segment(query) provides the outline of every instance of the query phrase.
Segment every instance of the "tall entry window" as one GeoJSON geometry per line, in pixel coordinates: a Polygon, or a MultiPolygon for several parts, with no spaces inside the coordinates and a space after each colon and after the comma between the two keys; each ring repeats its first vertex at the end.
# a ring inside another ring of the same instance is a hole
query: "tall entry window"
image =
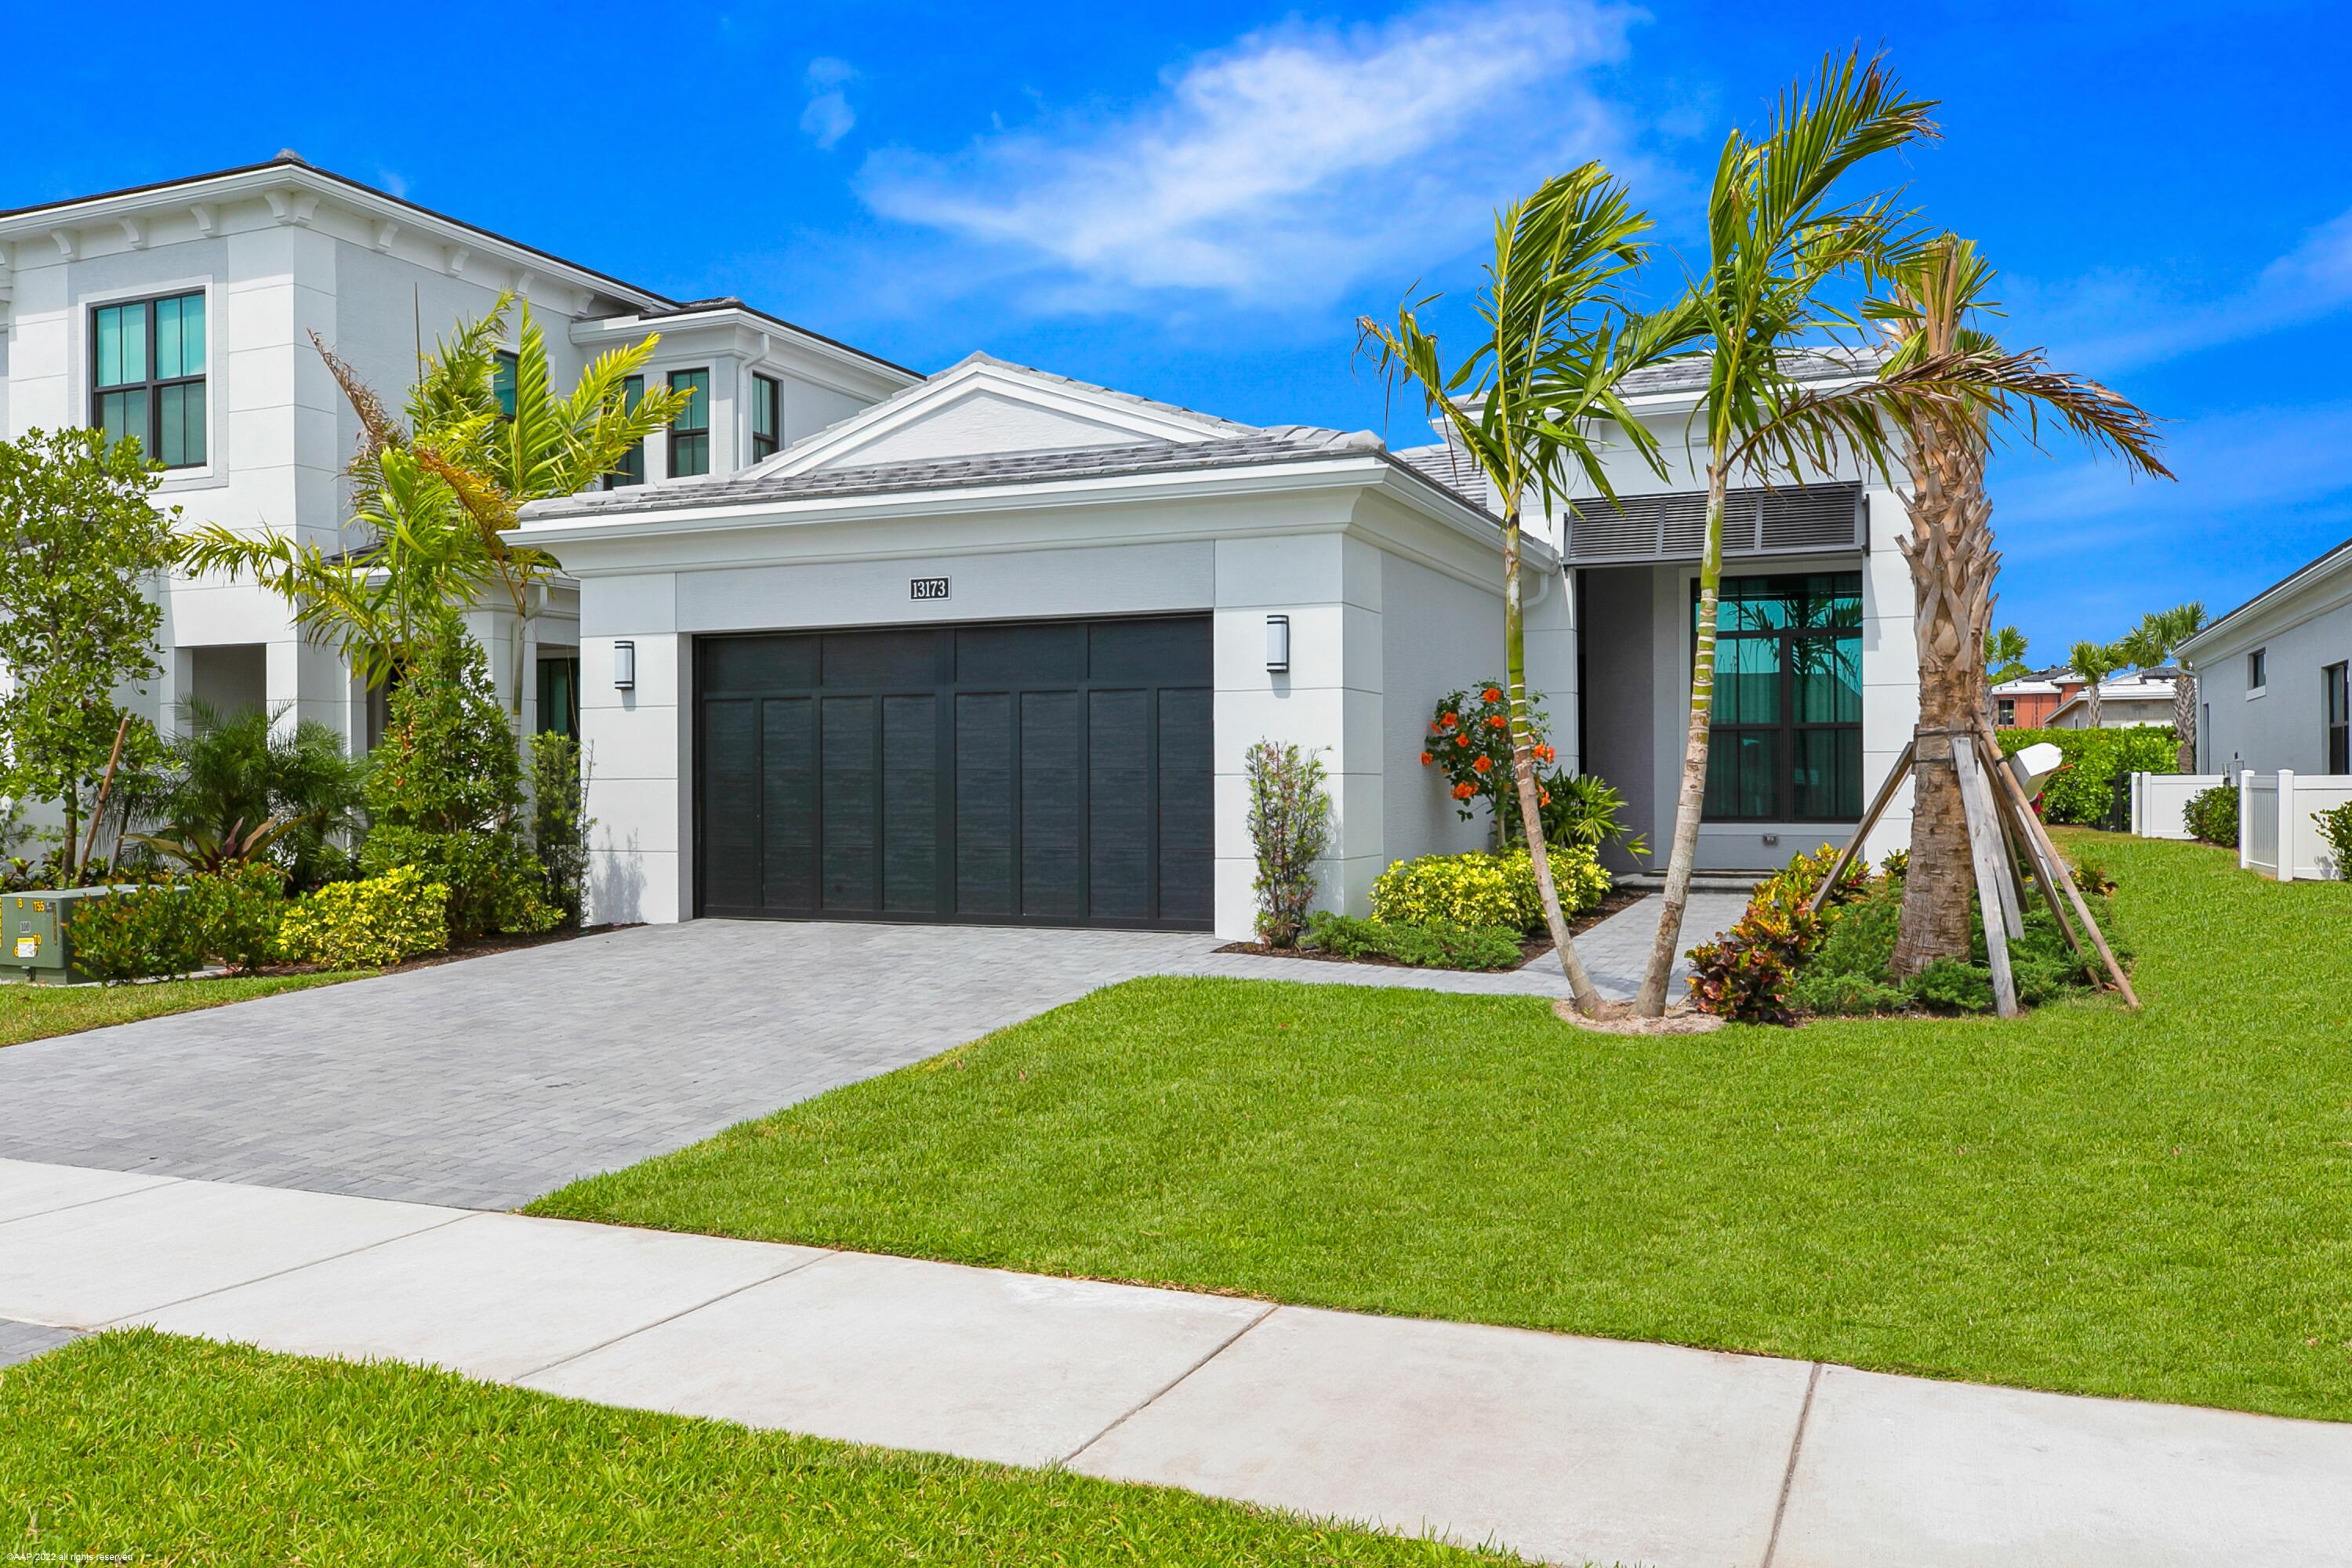
{"type": "MultiPolygon", "coordinates": [[[[1703,815],[1709,820],[1853,821],[1862,810],[1861,582],[1857,572],[1725,578],[1718,607],[1718,636],[1710,750],[1703,815]]],[[[1696,641],[1696,606],[1694,588],[1693,637],[1696,641]]]]}
{"type": "Polygon", "coordinates": [[[92,424],[114,439],[135,437],[147,458],[167,468],[203,466],[207,452],[205,299],[202,291],[100,307],[92,311],[92,424]]]}

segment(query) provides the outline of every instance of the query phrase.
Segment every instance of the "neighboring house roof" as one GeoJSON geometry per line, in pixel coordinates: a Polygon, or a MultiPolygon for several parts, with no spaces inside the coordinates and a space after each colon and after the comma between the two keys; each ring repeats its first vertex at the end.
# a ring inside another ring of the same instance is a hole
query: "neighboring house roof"
{"type": "Polygon", "coordinates": [[[2287,604],[2300,596],[2338,584],[2352,585],[2352,540],[2347,540],[2242,603],[2183,642],[2179,651],[2192,665],[2199,653],[2226,646],[2228,639],[2259,612],[2287,604]]]}
{"type": "MultiPolygon", "coordinates": [[[[1673,359],[1627,373],[1619,382],[1619,392],[1627,396],[1700,392],[1706,388],[1711,361],[1701,354],[1673,359]]],[[[1794,378],[1802,382],[1873,374],[1885,353],[1872,349],[1827,348],[1797,352],[1789,356],[1784,366],[1794,378]]]]}
{"type": "MultiPolygon", "coordinates": [[[[2129,706],[2135,704],[2173,704],[2177,694],[2177,669],[2168,668],[2154,671],[2137,671],[2111,678],[2099,684],[2098,692],[2103,710],[2109,705],[2129,706]]],[[[2053,721],[2076,709],[2087,709],[2087,687],[2064,700],[2049,715],[2053,721]]]]}
{"type": "MultiPolygon", "coordinates": [[[[201,201],[207,187],[225,187],[233,194],[264,194],[261,184],[282,189],[286,182],[327,187],[380,208],[389,207],[549,263],[571,274],[601,284],[641,315],[675,314],[725,305],[749,310],[739,300],[676,301],[662,294],[460,218],[433,209],[352,177],[310,163],[289,148],[268,161],[0,211],[0,231],[26,228],[27,220],[100,223],[152,196],[184,192],[201,201]]],[[[809,338],[901,374],[917,374],[886,359],[763,311],[752,311],[785,331],[809,338]]]]}

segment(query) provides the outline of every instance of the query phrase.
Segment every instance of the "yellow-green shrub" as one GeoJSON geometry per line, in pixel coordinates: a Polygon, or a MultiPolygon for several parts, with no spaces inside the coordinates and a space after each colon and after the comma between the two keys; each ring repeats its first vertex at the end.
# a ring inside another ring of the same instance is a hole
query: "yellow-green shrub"
{"type": "Polygon", "coordinates": [[[327,884],[289,908],[278,932],[280,945],[289,958],[340,967],[380,967],[447,947],[449,889],[415,868],[403,866],[365,880],[327,884]]]}
{"type": "MultiPolygon", "coordinates": [[[[1384,923],[1418,925],[1444,922],[1473,929],[1499,926],[1531,931],[1543,926],[1543,912],[1528,852],[1518,849],[1507,852],[1427,856],[1393,865],[1375,879],[1371,892],[1372,917],[1384,923]]],[[[1611,878],[1589,845],[1551,846],[1549,859],[1563,914],[1570,917],[1597,905],[1611,889],[1611,878]]]]}

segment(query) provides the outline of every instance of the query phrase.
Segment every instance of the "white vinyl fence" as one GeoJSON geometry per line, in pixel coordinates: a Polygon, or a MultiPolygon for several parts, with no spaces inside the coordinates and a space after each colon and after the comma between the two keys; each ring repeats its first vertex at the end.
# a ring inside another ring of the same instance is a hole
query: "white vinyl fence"
{"type": "Polygon", "coordinates": [[[2204,791],[2229,783],[2227,774],[2164,773],[2141,772],[2131,775],[2130,808],[2132,834],[2144,837],[2183,840],[2194,838],[2185,817],[2189,800],[2204,791]]]}
{"type": "Polygon", "coordinates": [[[2241,774],[2241,866],[2286,882],[2300,879],[2346,879],[2349,868],[2336,865],[2334,854],[2312,820],[2313,815],[2352,801],[2352,775],[2298,775],[2284,770],[2271,775],[2248,771],[2241,774]]]}

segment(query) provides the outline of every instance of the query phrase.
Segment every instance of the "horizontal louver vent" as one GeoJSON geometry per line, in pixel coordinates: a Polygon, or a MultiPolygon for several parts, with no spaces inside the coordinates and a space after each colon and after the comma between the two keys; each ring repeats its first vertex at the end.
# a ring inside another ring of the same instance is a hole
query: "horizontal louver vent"
{"type": "MultiPolygon", "coordinates": [[[[1734,490],[1727,498],[1723,534],[1725,553],[1730,556],[1853,550],[1864,546],[1861,487],[1853,483],[1734,490]]],[[[1572,563],[1696,560],[1703,552],[1706,497],[1702,491],[1622,497],[1622,508],[1599,498],[1575,503],[1569,523],[1569,560],[1572,563]]]]}

